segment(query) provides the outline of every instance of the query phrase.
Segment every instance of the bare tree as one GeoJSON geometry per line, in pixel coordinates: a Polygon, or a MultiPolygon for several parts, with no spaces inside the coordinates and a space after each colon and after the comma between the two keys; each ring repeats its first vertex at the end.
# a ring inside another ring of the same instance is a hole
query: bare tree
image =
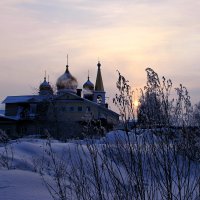
{"type": "Polygon", "coordinates": [[[171,97],[172,82],[163,77],[161,82],[158,76],[152,69],[147,68],[147,85],[141,92],[141,104],[146,105],[138,111],[144,116],[144,121],[133,130],[128,129],[128,121],[135,118],[135,111],[133,106],[134,98],[134,93],[129,85],[127,80],[119,73],[119,78],[117,82],[118,93],[115,97],[114,102],[119,109],[124,127],[124,131],[116,131],[99,140],[91,139],[86,139],[83,141],[77,141],[77,145],[73,145],[66,149],[64,157],[56,153],[50,140],[48,140],[46,153],[50,156],[50,163],[48,163],[48,168],[51,172],[53,179],[50,183],[45,177],[45,170],[42,174],[43,179],[49,191],[54,199],[76,199],[85,200],[90,199],[109,200],[114,199],[119,200],[123,199],[130,200],[134,199],[139,200],[158,200],[162,199],[171,200],[183,200],[196,199],[200,197],[200,178],[199,171],[200,165],[195,158],[193,154],[192,146],[194,139],[190,138],[193,133],[191,125],[192,108],[189,95],[185,87],[181,86],[176,88],[177,96],[171,97]]]}

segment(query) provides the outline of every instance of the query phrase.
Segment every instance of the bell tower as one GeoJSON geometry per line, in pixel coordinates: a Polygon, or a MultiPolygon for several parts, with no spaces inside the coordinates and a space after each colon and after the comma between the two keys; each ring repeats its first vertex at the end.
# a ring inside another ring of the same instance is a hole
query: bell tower
{"type": "Polygon", "coordinates": [[[95,89],[93,93],[94,94],[93,99],[93,101],[99,104],[105,105],[105,93],[103,83],[101,72],[101,67],[100,69],[101,65],[100,62],[98,62],[97,67],[98,67],[96,81],[95,85],[95,89]]]}

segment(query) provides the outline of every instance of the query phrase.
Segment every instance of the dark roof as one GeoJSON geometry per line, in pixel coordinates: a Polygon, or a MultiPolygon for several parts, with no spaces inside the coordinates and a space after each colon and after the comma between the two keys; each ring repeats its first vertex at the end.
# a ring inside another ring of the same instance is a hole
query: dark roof
{"type": "Polygon", "coordinates": [[[6,99],[1,103],[25,103],[36,102],[40,102],[48,98],[47,96],[37,95],[26,95],[24,96],[10,96],[6,97],[6,99]]]}

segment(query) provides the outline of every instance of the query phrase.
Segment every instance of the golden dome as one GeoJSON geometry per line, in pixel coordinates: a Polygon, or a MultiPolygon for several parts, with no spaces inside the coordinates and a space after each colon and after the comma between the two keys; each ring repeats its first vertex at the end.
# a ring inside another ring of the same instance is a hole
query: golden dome
{"type": "Polygon", "coordinates": [[[66,65],[66,69],[65,73],[58,78],[56,83],[57,89],[58,91],[63,90],[74,92],[76,92],[78,85],[78,83],[75,77],[72,76],[68,69],[68,65],[66,65]]]}

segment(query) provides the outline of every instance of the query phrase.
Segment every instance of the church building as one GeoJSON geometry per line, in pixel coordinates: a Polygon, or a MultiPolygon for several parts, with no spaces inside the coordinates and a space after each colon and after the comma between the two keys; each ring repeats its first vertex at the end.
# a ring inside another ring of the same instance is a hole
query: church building
{"type": "Polygon", "coordinates": [[[70,73],[68,63],[66,66],[65,72],[58,78],[56,84],[57,90],[55,94],[51,85],[46,79],[46,74],[44,80],[39,87],[39,91],[37,95],[13,96],[8,96],[3,102],[5,105],[5,113],[0,116],[0,129],[4,130],[13,137],[34,134],[43,134],[45,130],[48,130],[50,134],[63,138],[79,137],[83,133],[87,134],[85,127],[103,127],[108,130],[112,129],[119,121],[119,115],[113,111],[109,109],[105,99],[106,99],[103,81],[101,73],[101,65],[98,61],[97,68],[97,73],[95,86],[90,80],[89,74],[86,82],[84,83],[82,88],[78,88],[78,83],[75,77],[70,73]]]}

